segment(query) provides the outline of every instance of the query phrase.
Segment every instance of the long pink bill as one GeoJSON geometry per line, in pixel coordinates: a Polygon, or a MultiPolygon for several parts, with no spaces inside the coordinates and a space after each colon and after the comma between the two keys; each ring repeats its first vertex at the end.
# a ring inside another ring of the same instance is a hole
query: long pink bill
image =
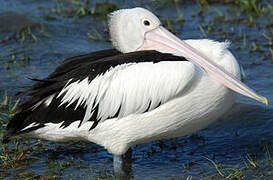
{"type": "Polygon", "coordinates": [[[181,40],[164,28],[165,27],[160,26],[159,27],[147,32],[145,35],[145,39],[143,45],[137,50],[166,50],[166,52],[170,52],[178,54],[183,56],[191,60],[195,63],[200,66],[213,78],[222,84],[236,92],[249,97],[257,100],[263,103],[268,104],[268,100],[266,98],[259,95],[231,74],[221,67],[197,50],[185,42],[181,40]]]}

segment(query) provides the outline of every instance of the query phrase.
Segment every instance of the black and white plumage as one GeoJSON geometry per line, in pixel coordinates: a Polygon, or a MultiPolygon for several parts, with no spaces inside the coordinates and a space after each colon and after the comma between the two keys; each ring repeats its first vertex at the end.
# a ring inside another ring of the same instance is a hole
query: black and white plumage
{"type": "MultiPolygon", "coordinates": [[[[128,106],[123,98],[131,98],[127,92],[123,92],[124,96],[120,97],[119,102],[108,99],[111,97],[104,97],[99,93],[103,91],[98,86],[105,86],[109,78],[113,78],[112,74],[127,68],[132,68],[136,71],[141,70],[140,64],[152,66],[157,63],[161,63],[165,61],[187,61],[185,58],[162,53],[155,51],[140,51],[124,54],[114,49],[109,49],[67,59],[52,73],[46,78],[41,80],[33,79],[38,82],[25,92],[32,97],[19,106],[16,110],[15,114],[10,121],[7,127],[8,131],[4,138],[4,142],[8,140],[11,136],[16,136],[36,130],[43,127],[48,123],[62,123],[60,128],[65,128],[74,122],[80,120],[79,127],[87,121],[93,122],[90,130],[94,129],[100,120],[104,120],[112,118],[121,118],[133,113],[142,113],[153,110],[166,100],[165,98],[154,100],[143,100],[143,105],[140,101],[137,110],[134,105],[131,109],[124,110],[128,106]],[[91,104],[86,102],[91,95],[91,104]],[[98,80],[100,84],[90,83],[98,80]],[[96,88],[96,93],[91,91],[96,88]],[[108,104],[112,101],[115,103],[108,104]]],[[[131,87],[128,86],[129,80],[133,83],[140,83],[147,80],[147,76],[140,78],[136,76],[124,79],[125,89],[131,87]]],[[[108,85],[104,89],[103,93],[110,93],[115,88],[120,92],[120,86],[117,87],[108,85]]],[[[144,92],[139,92],[141,96],[144,92]]],[[[137,98],[140,99],[139,95],[137,98]]]]}
{"type": "Polygon", "coordinates": [[[85,140],[96,143],[104,147],[110,152],[114,154],[114,171],[121,171],[122,157],[131,146],[155,140],[182,136],[200,129],[217,119],[231,107],[237,97],[234,91],[267,104],[267,99],[257,94],[240,81],[240,71],[237,61],[228,49],[229,43],[222,43],[206,39],[200,40],[190,40],[182,41],[165,29],[155,15],[143,8],[134,8],[117,11],[111,14],[109,24],[112,43],[117,50],[104,50],[68,59],[46,78],[37,82],[26,92],[31,97],[16,109],[15,115],[10,119],[3,141],[6,142],[12,138],[21,137],[30,137],[41,138],[54,141],[68,141],[72,139],[85,140]]]}

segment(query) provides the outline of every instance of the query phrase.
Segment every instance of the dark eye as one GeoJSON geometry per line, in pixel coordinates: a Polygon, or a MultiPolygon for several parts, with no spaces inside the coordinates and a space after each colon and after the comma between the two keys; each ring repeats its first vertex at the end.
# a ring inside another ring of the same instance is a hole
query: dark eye
{"type": "Polygon", "coordinates": [[[149,26],[150,24],[151,23],[147,20],[144,20],[143,23],[145,26],[149,26]]]}

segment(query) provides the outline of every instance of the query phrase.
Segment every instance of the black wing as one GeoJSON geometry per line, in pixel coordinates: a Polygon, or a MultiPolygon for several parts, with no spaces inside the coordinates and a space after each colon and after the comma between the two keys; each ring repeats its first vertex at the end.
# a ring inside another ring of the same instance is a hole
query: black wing
{"type": "MultiPolygon", "coordinates": [[[[30,97],[29,99],[21,104],[16,108],[14,116],[9,121],[7,127],[7,131],[3,138],[3,142],[7,142],[11,136],[18,135],[22,133],[26,133],[44,126],[45,123],[58,123],[63,122],[62,127],[65,128],[75,121],[83,119],[86,108],[83,104],[75,110],[76,102],[67,107],[66,104],[59,106],[61,103],[61,97],[54,96],[49,106],[47,106],[43,103],[49,96],[58,94],[66,85],[79,80],[82,80],[88,77],[91,82],[97,75],[102,74],[112,67],[122,64],[140,62],[152,62],[156,63],[162,61],[182,61],[186,60],[185,58],[171,55],[172,54],[165,54],[155,51],[140,51],[122,54],[119,51],[112,49],[107,50],[99,51],[67,59],[52,73],[47,78],[40,80],[36,79],[32,79],[38,82],[30,87],[26,92],[30,97]],[[25,128],[34,123],[35,125],[30,128],[25,128]]],[[[94,112],[89,121],[94,121],[91,129],[95,128],[99,121],[97,118],[97,108],[95,108],[94,112]]]]}

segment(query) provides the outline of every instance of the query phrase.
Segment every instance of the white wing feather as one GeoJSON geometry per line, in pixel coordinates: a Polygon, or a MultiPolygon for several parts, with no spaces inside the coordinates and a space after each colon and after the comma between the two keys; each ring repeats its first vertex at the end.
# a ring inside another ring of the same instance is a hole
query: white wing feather
{"type": "Polygon", "coordinates": [[[63,94],[65,95],[62,99],[62,104],[68,103],[69,107],[73,102],[77,101],[76,110],[80,104],[84,103],[86,107],[85,115],[82,124],[88,121],[92,116],[94,108],[98,105],[98,112],[97,119],[103,121],[112,117],[119,111],[118,118],[122,118],[131,114],[136,114],[141,113],[147,110],[152,110],[161,103],[162,104],[178,96],[182,96],[188,89],[194,86],[194,82],[196,81],[198,76],[197,69],[193,64],[187,61],[175,62],[168,62],[153,63],[151,62],[139,63],[123,64],[110,69],[102,75],[99,75],[90,82],[87,78],[81,81],[77,81],[68,85],[59,93],[58,98],[63,94]]]}

